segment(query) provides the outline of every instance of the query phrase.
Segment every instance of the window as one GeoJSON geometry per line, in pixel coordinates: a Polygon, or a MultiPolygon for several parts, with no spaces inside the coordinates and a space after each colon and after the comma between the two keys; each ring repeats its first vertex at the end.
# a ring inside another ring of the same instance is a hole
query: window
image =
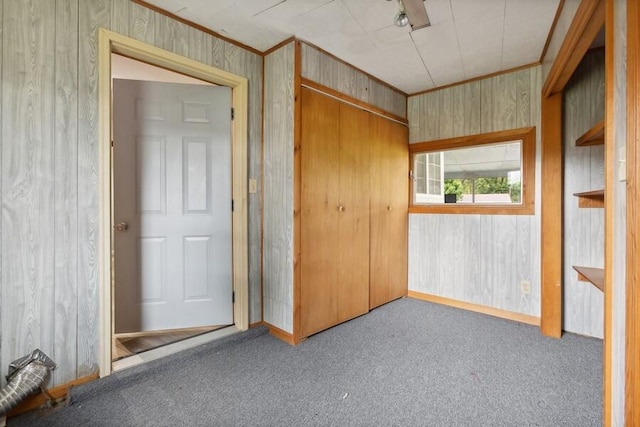
{"type": "Polygon", "coordinates": [[[535,127],[519,129],[414,144],[410,144],[412,183],[410,212],[419,213],[534,214],[535,127]]]}

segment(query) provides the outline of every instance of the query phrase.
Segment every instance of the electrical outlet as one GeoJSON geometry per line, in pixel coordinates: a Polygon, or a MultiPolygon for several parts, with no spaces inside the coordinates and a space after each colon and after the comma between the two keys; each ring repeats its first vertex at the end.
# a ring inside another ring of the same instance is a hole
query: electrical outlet
{"type": "Polygon", "coordinates": [[[255,179],[249,179],[249,193],[253,194],[257,193],[257,180],[255,179]]]}
{"type": "Polygon", "coordinates": [[[530,294],[531,292],[531,286],[530,281],[524,280],[522,280],[520,284],[521,286],[521,290],[522,294],[530,294]]]}

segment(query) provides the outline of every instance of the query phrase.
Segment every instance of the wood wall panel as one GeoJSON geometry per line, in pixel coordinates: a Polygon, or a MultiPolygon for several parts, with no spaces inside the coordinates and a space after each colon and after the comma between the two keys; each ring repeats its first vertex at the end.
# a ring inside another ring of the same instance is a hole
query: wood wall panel
{"type": "Polygon", "coordinates": [[[156,32],[154,42],[156,46],[161,48],[184,56],[188,56],[188,41],[189,27],[182,23],[172,19],[166,15],[160,14],[155,14],[155,27],[160,30],[156,32]]]}
{"type": "Polygon", "coordinates": [[[316,47],[303,42],[301,51],[302,61],[302,77],[313,81],[361,101],[372,105],[400,117],[407,117],[406,96],[402,93],[387,86],[358,70],[327,54],[316,47]]]}
{"type": "Polygon", "coordinates": [[[53,320],[54,314],[54,260],[53,233],[55,204],[53,199],[54,177],[52,137],[55,127],[53,114],[55,102],[54,38],[49,36],[55,32],[55,10],[55,2],[36,2],[32,4],[24,2],[5,2],[3,10],[3,38],[2,109],[3,113],[2,146],[2,284],[3,306],[1,310],[3,331],[0,343],[0,361],[5,364],[37,347],[52,355],[55,350],[53,320]],[[44,22],[33,31],[22,24],[44,22]]]}
{"type": "MultiPolygon", "coordinates": [[[[262,294],[261,283],[262,279],[261,256],[261,200],[260,196],[262,187],[262,74],[262,57],[225,41],[215,52],[222,54],[222,58],[213,57],[212,62],[219,64],[224,64],[222,68],[232,73],[246,77],[249,81],[248,136],[247,146],[248,162],[247,168],[248,178],[257,179],[257,193],[248,195],[249,279],[249,289],[250,295],[249,306],[250,310],[249,317],[250,323],[262,321],[262,294]]],[[[217,45],[217,39],[207,35],[211,40],[213,45],[217,45]]]]}
{"type": "Polygon", "coordinates": [[[78,72],[78,3],[73,0],[56,0],[55,63],[55,73],[56,83],[54,152],[55,176],[54,201],[55,202],[54,225],[55,300],[54,337],[56,345],[55,354],[51,355],[58,366],[53,374],[53,382],[58,383],[68,382],[77,378],[76,368],[77,322],[78,306],[70,303],[78,299],[78,172],[75,163],[78,153],[78,94],[77,90],[78,72]]]}
{"type": "Polygon", "coordinates": [[[565,311],[563,328],[571,332],[603,338],[604,326],[604,296],[602,292],[587,282],[578,281],[577,276],[571,266],[576,265],[604,268],[604,209],[591,209],[579,208],[577,199],[572,193],[604,188],[604,146],[576,147],[575,140],[604,117],[604,50],[595,50],[587,54],[569,82],[564,93],[563,121],[564,165],[564,266],[564,303],[565,311]]]}
{"type": "Polygon", "coordinates": [[[135,3],[130,3],[130,27],[129,32],[127,35],[138,40],[148,43],[153,44],[155,36],[155,17],[156,13],[149,9],[141,6],[135,3]]]}
{"type": "Polygon", "coordinates": [[[110,14],[111,30],[118,33],[123,34],[128,34],[130,26],[130,17],[131,15],[129,5],[130,7],[131,1],[129,0],[111,0],[111,9],[110,14]]]}
{"type": "Polygon", "coordinates": [[[288,333],[293,333],[293,185],[293,170],[294,140],[293,135],[294,103],[294,41],[264,57],[264,85],[265,89],[264,110],[264,247],[263,251],[264,273],[263,295],[264,303],[264,321],[288,333]]]}
{"type": "Polygon", "coordinates": [[[98,208],[99,204],[98,189],[98,58],[98,46],[97,33],[99,27],[109,27],[110,19],[110,2],[95,0],[79,1],[79,56],[78,101],[79,124],[78,133],[78,219],[78,311],[77,376],[80,377],[93,374],[98,371],[99,345],[98,327],[99,323],[98,242],[98,208]]]}
{"type": "Polygon", "coordinates": [[[464,123],[463,129],[460,135],[472,135],[481,133],[481,83],[478,81],[463,85],[464,91],[464,113],[463,117],[464,123]]]}
{"type": "MultiPolygon", "coordinates": [[[[537,206],[535,215],[520,216],[504,215],[477,215],[409,214],[409,290],[533,316],[540,316],[540,277],[539,254],[540,210],[537,206]],[[524,280],[531,282],[531,293],[523,293],[520,283],[524,280]]],[[[536,126],[537,156],[539,160],[540,132],[540,102],[541,78],[540,67],[532,67],[509,74],[489,78],[408,98],[409,139],[411,143],[510,129],[522,126],[536,126]]],[[[540,187],[539,167],[536,167],[536,188],[540,187]]],[[[540,202],[540,192],[536,191],[536,205],[540,202]]]]}
{"type": "Polygon", "coordinates": [[[205,33],[194,28],[190,27],[187,29],[188,33],[188,41],[189,57],[203,63],[208,64],[212,63],[213,50],[212,45],[212,37],[205,33]]]}
{"type": "MultiPolygon", "coordinates": [[[[126,0],[46,0],[22,1],[4,0],[0,2],[1,74],[2,107],[0,111],[2,172],[2,232],[0,250],[2,265],[0,292],[0,367],[38,346],[59,364],[50,382],[52,386],[97,372],[99,359],[98,264],[98,152],[97,29],[103,27],[154,45],[158,45],[249,78],[249,173],[261,187],[262,57],[238,48],[228,48],[228,43],[159,15],[155,12],[126,0]]],[[[249,197],[249,263],[250,323],[261,321],[260,196],[252,193],[249,197]]]]}

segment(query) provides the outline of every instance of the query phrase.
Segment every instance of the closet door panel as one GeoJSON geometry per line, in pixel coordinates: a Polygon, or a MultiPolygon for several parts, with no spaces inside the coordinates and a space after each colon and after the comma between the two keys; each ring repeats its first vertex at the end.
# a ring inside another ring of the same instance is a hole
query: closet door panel
{"type": "Polygon", "coordinates": [[[308,336],[338,323],[338,301],[337,296],[339,255],[337,250],[339,206],[339,104],[336,100],[304,88],[302,94],[301,199],[302,220],[301,225],[301,307],[302,335],[308,336]]]}
{"type": "Polygon", "coordinates": [[[339,159],[340,188],[338,255],[338,315],[341,322],[368,312],[369,306],[369,148],[368,140],[369,113],[360,109],[341,102],[339,123],[340,141],[339,159]]]}
{"type": "Polygon", "coordinates": [[[371,145],[371,219],[370,280],[370,308],[374,308],[388,302],[406,295],[407,289],[408,190],[408,139],[406,127],[381,117],[372,115],[370,119],[371,145]]]}

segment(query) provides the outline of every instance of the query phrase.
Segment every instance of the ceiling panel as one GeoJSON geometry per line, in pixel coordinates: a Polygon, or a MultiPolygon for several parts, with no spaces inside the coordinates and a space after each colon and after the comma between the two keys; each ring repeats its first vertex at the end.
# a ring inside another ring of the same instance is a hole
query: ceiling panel
{"type": "MultiPolygon", "coordinates": [[[[425,0],[425,7],[432,26],[433,26],[449,21],[453,21],[453,16],[451,8],[450,0],[425,0]]],[[[416,31],[419,32],[420,30],[416,31]]]]}
{"type": "Polygon", "coordinates": [[[458,46],[457,34],[454,22],[451,20],[430,27],[424,30],[414,32],[412,35],[415,45],[423,60],[436,86],[443,86],[457,81],[464,80],[464,72],[462,64],[462,60],[458,46]]]}
{"type": "MultiPolygon", "coordinates": [[[[450,2],[454,19],[457,24],[465,24],[473,22],[487,22],[499,18],[504,18],[505,4],[505,0],[451,0],[450,2]]],[[[539,0],[524,0],[530,2],[534,2],[539,0]]]]}
{"type": "Polygon", "coordinates": [[[392,24],[399,9],[398,0],[146,0],[151,4],[261,51],[265,51],[289,37],[294,36],[307,41],[408,93],[412,93],[519,66],[538,61],[554,19],[560,0],[425,0],[424,4],[430,19],[432,26],[412,32],[410,27],[399,28],[392,24]]]}

